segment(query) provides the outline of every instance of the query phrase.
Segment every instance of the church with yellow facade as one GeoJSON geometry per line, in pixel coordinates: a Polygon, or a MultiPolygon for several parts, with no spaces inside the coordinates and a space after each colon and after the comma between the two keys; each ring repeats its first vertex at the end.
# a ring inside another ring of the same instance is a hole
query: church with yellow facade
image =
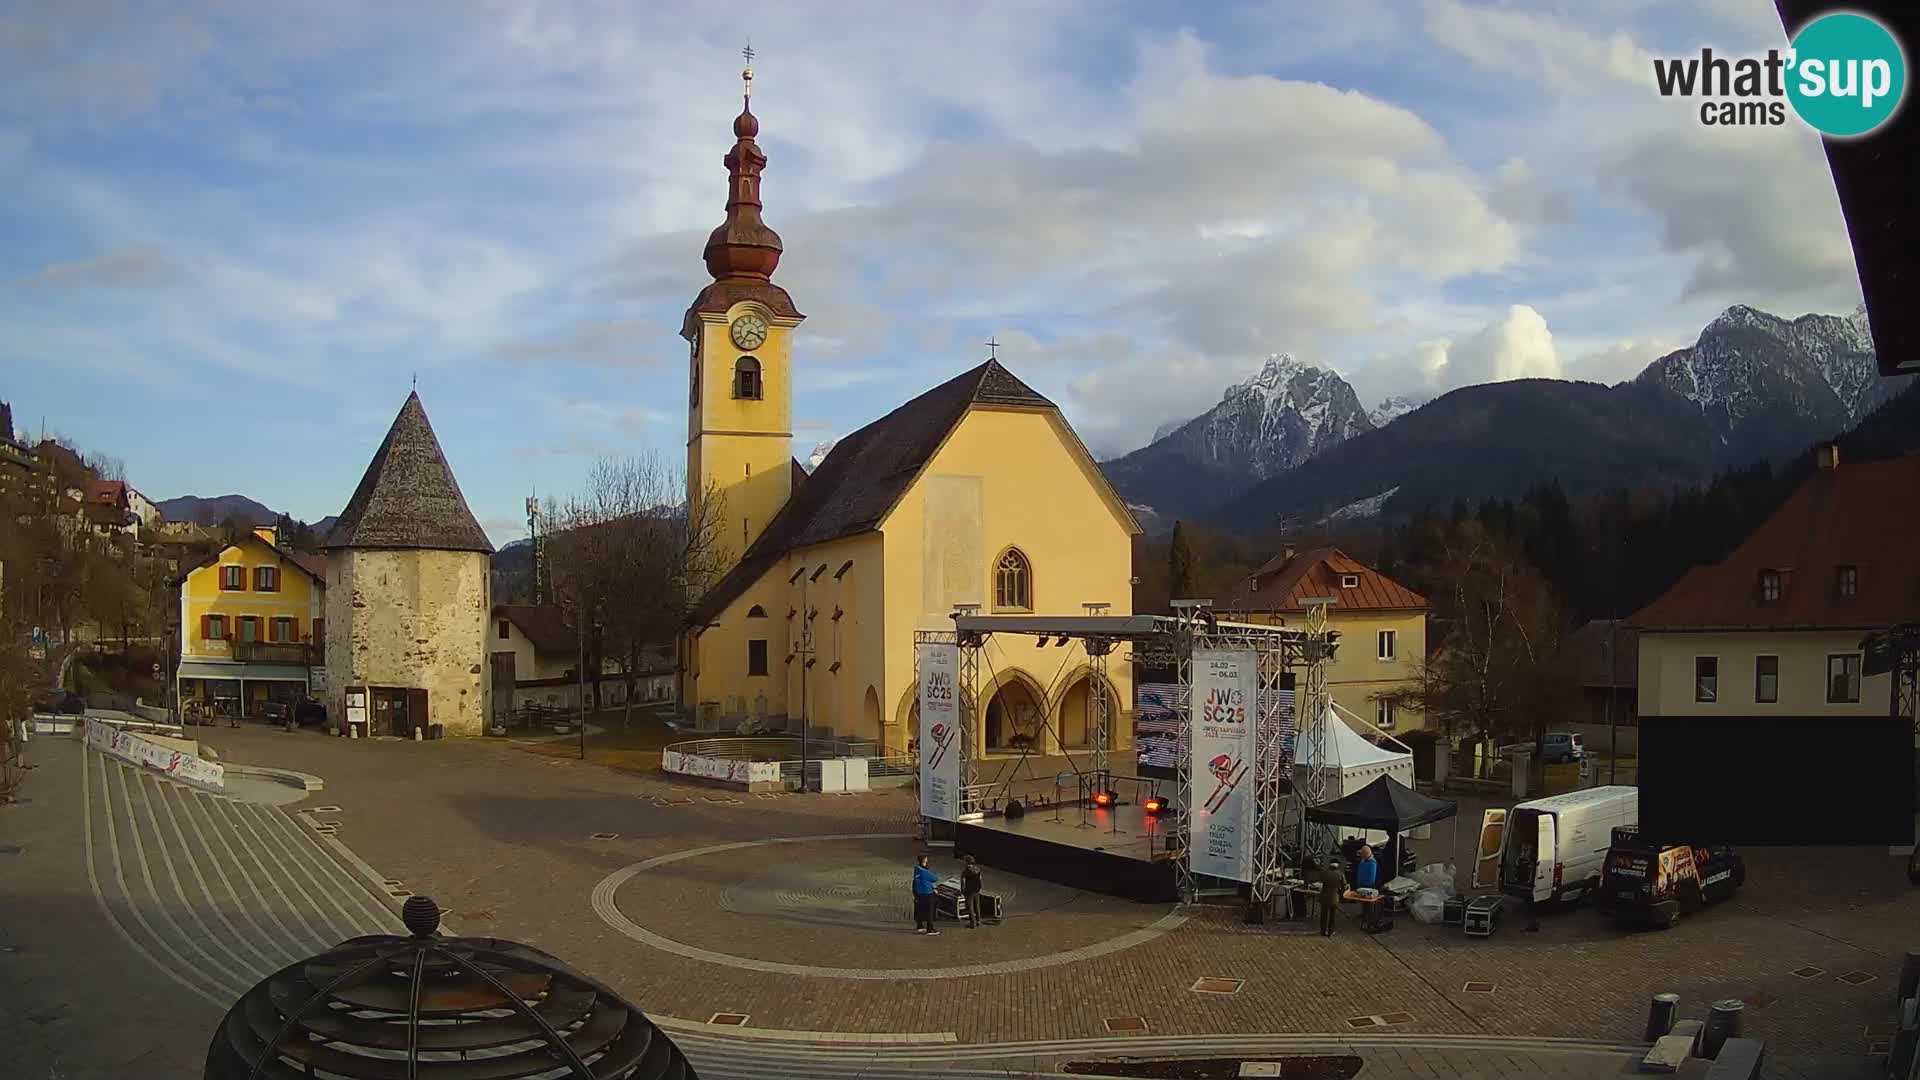
{"type": "MultiPolygon", "coordinates": [[[[687,308],[681,333],[690,345],[687,469],[689,508],[716,523],[730,566],[696,605],[680,644],[679,698],[703,729],[733,731],[745,725],[872,741],[891,754],[906,751],[916,729],[915,632],[953,629],[952,615],[968,607],[982,614],[1084,615],[1095,604],[1112,616],[1131,613],[1132,544],[1140,529],[1060,410],[993,358],[964,371],[843,438],[810,475],[792,457],[793,336],[805,317],[773,277],[783,251],[780,237],[762,219],[759,121],[747,106],[734,122],[726,216],[704,247],[710,282],[687,308]]],[[[1105,693],[1110,716],[1130,707],[1132,679],[1125,661],[1111,664],[1108,685],[1096,686],[1082,651],[1005,635],[982,649],[974,755],[1090,750],[1094,694],[1105,693]]],[[[1130,747],[1131,733],[1114,723],[1109,751],[1130,747]]]]}

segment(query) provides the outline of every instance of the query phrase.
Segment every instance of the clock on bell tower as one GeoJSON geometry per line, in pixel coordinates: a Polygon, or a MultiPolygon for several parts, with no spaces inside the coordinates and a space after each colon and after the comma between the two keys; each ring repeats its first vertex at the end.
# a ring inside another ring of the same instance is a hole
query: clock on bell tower
{"type": "Polygon", "coordinates": [[[761,218],[760,176],[768,160],[754,141],[760,126],[750,107],[752,68],[742,71],[746,89],[742,112],[733,123],[736,142],[724,160],[730,177],[725,221],[710,234],[703,256],[712,279],[687,310],[681,335],[690,342],[688,462],[688,504],[696,519],[707,514],[727,555],[723,568],[737,561],[789,499],[792,489],[791,343],[794,330],[804,318],[783,288],[770,281],[782,253],[781,239],[761,218]]]}

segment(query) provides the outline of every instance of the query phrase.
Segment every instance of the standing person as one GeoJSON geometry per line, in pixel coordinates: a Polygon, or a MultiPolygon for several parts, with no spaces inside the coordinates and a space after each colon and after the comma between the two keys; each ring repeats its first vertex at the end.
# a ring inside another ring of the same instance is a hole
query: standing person
{"type": "Polygon", "coordinates": [[[964,857],[964,866],[961,878],[962,891],[968,912],[968,928],[977,928],[980,924],[979,905],[982,888],[982,876],[973,856],[968,855],[964,857]]]}
{"type": "MultiPolygon", "coordinates": [[[[1378,866],[1370,846],[1361,846],[1354,870],[1354,885],[1356,889],[1378,889],[1378,866]]],[[[1376,923],[1375,915],[1379,901],[1363,902],[1364,920],[1366,928],[1371,929],[1376,923]]]]}
{"type": "Polygon", "coordinates": [[[1378,888],[1378,865],[1370,846],[1362,846],[1359,852],[1359,858],[1355,866],[1354,880],[1356,889],[1378,888]]]}
{"type": "Polygon", "coordinates": [[[938,875],[929,867],[929,856],[921,854],[915,864],[912,886],[916,933],[933,936],[941,933],[934,925],[933,891],[938,875]]]}
{"type": "Polygon", "coordinates": [[[1319,875],[1321,908],[1320,915],[1322,937],[1331,937],[1334,933],[1340,903],[1346,888],[1346,876],[1340,865],[1340,856],[1336,853],[1330,853],[1324,858],[1319,875]]]}

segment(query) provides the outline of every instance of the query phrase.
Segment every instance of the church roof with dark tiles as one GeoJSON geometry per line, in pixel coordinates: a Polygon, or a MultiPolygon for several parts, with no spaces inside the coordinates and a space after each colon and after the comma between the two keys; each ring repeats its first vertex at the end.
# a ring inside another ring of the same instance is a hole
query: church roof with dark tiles
{"type": "Polygon", "coordinates": [[[996,360],[990,360],[900,405],[892,412],[838,441],[810,476],[796,470],[794,489],[785,505],[732,570],[720,579],[696,608],[688,621],[697,626],[710,622],[789,551],[868,531],[878,526],[971,406],[976,404],[1051,409],[1055,404],[1023,383],[996,360]]]}
{"type": "Polygon", "coordinates": [[[322,545],[326,549],[355,548],[448,550],[492,553],[494,549],[468,507],[432,429],[417,393],[412,393],[406,401],[348,503],[322,545]]]}

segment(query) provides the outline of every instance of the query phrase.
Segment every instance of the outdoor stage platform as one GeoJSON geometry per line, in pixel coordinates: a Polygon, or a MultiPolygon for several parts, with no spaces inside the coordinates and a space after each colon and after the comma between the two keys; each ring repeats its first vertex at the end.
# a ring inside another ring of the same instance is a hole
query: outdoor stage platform
{"type": "Polygon", "coordinates": [[[955,855],[971,855],[984,866],[1075,888],[1151,903],[1169,903],[1177,900],[1175,862],[1167,856],[1167,839],[1171,834],[1171,823],[1148,816],[1139,804],[1108,809],[1065,805],[1054,808],[1034,809],[1017,819],[995,816],[955,824],[955,855]]]}

